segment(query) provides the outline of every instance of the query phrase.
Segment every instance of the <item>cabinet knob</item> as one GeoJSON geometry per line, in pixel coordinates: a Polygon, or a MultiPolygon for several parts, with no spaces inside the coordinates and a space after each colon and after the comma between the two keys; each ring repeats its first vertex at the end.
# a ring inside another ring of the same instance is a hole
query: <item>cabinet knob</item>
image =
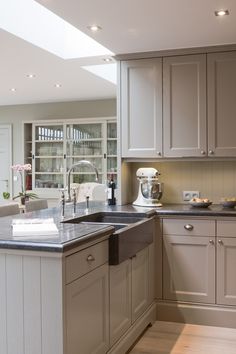
{"type": "Polygon", "coordinates": [[[190,224],[186,224],[185,226],[184,224],[184,228],[189,231],[193,230],[194,226],[190,224]]]}
{"type": "Polygon", "coordinates": [[[214,151],[213,150],[209,150],[209,155],[213,155],[214,153],[214,151]]]}
{"type": "Polygon", "coordinates": [[[209,244],[214,245],[214,240],[210,239],[209,242],[209,244]]]}
{"type": "Polygon", "coordinates": [[[88,254],[87,260],[88,262],[95,261],[95,258],[90,254],[89,256],[88,254]]]}
{"type": "Polygon", "coordinates": [[[203,150],[201,150],[201,155],[205,155],[207,153],[203,150]]]}
{"type": "Polygon", "coordinates": [[[218,241],[218,244],[223,245],[223,242],[220,238],[218,241]]]}
{"type": "Polygon", "coordinates": [[[159,150],[157,153],[158,156],[161,156],[161,152],[159,150]]]}

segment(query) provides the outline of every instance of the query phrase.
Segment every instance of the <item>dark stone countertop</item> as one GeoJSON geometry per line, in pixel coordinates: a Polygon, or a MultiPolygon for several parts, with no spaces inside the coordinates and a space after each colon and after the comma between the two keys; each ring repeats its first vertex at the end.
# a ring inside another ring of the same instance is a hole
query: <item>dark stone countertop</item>
{"type": "MultiPolygon", "coordinates": [[[[72,219],[72,206],[66,206],[65,219],[61,223],[60,208],[52,208],[23,214],[0,218],[0,248],[56,252],[61,253],[79,245],[97,238],[111,235],[115,229],[111,226],[95,224],[65,223],[72,219]],[[57,226],[59,231],[58,235],[29,236],[13,237],[12,230],[11,224],[13,219],[31,219],[33,218],[52,218],[57,226]]],[[[89,214],[101,211],[116,213],[134,216],[147,217],[155,215],[161,216],[177,216],[220,217],[236,217],[236,209],[224,208],[220,205],[212,205],[207,208],[198,208],[185,204],[167,204],[157,208],[143,207],[132,206],[132,204],[120,206],[109,206],[96,202],[90,202],[89,214]]],[[[77,212],[75,218],[86,215],[85,210],[85,203],[79,203],[77,206],[77,212]]]]}
{"type": "Polygon", "coordinates": [[[163,206],[159,208],[155,208],[157,215],[162,216],[195,216],[210,217],[208,216],[215,217],[236,217],[236,208],[223,208],[222,205],[217,204],[213,204],[206,208],[200,207],[194,207],[190,205],[186,204],[163,204],[163,206]]]}
{"type": "MultiPolygon", "coordinates": [[[[63,252],[81,244],[97,238],[111,235],[114,231],[114,227],[107,225],[92,225],[68,222],[72,217],[72,205],[66,205],[65,216],[63,223],[61,219],[61,212],[60,208],[52,208],[21,214],[0,218],[0,248],[41,251],[54,252],[63,252]],[[58,235],[13,236],[12,233],[12,220],[19,219],[31,219],[33,218],[41,218],[39,219],[53,218],[54,221],[59,231],[58,235]]],[[[109,211],[113,213],[118,212],[120,215],[129,213],[130,217],[137,214],[141,217],[146,217],[151,215],[155,215],[155,210],[148,210],[147,208],[137,207],[132,207],[132,205],[122,206],[117,206],[109,207],[97,202],[90,202],[89,214],[101,211],[109,211]]],[[[85,210],[85,203],[79,203],[77,206],[77,210],[75,218],[86,215],[85,210]]]]}

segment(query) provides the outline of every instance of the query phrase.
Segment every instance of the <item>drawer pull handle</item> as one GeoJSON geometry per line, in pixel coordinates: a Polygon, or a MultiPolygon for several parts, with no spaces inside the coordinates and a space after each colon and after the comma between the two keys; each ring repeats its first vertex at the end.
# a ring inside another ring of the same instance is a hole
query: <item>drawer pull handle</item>
{"type": "Polygon", "coordinates": [[[210,239],[212,240],[209,240],[209,244],[214,245],[214,240],[210,239]]]}
{"type": "Polygon", "coordinates": [[[184,224],[184,228],[189,231],[193,230],[194,226],[190,224],[186,224],[185,226],[184,224]]]}
{"type": "Polygon", "coordinates": [[[89,256],[88,254],[87,261],[90,262],[95,261],[95,258],[90,254],[89,256]]]}
{"type": "Polygon", "coordinates": [[[218,244],[223,245],[223,242],[220,238],[218,241],[218,244]]]}

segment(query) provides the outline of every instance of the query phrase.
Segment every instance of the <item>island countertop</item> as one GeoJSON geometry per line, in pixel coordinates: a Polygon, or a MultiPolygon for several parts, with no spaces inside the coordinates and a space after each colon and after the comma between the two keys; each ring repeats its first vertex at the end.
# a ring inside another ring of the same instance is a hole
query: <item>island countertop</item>
{"type": "Polygon", "coordinates": [[[139,207],[135,208],[130,205],[122,206],[109,207],[97,202],[90,202],[91,208],[86,212],[84,203],[79,203],[77,206],[77,211],[74,218],[72,216],[72,206],[67,204],[64,218],[62,221],[60,207],[45,209],[37,211],[0,218],[0,249],[15,249],[41,251],[53,252],[57,252],[61,253],[81,244],[98,238],[108,238],[114,231],[114,227],[110,225],[88,224],[76,223],[76,218],[101,211],[119,212],[120,215],[129,213],[131,215],[138,215],[142,217],[146,217],[150,215],[155,215],[155,210],[139,207]],[[13,236],[12,227],[12,221],[18,219],[27,220],[36,219],[43,219],[52,218],[59,231],[57,235],[31,235],[13,236]],[[71,222],[74,219],[75,223],[71,222]]]}

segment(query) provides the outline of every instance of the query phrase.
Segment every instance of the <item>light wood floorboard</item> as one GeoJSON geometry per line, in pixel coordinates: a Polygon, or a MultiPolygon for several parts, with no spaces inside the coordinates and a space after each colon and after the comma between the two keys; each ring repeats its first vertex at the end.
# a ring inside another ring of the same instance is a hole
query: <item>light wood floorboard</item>
{"type": "Polygon", "coordinates": [[[157,321],[151,328],[150,326],[141,338],[130,352],[130,354],[236,354],[236,329],[228,328],[205,326],[177,323],[157,321]]]}

